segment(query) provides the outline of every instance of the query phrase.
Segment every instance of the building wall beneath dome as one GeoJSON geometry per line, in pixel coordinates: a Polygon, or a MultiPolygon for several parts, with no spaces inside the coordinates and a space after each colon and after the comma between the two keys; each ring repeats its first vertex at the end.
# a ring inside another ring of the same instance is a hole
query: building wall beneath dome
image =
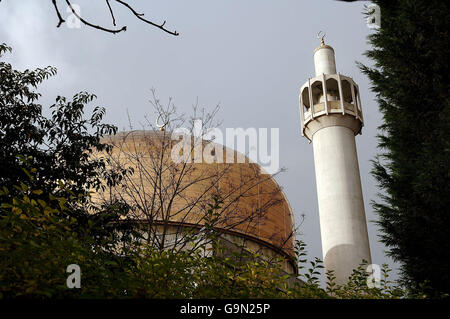
{"type": "MultiPolygon", "coordinates": [[[[259,239],[233,232],[224,232],[220,232],[219,239],[220,244],[224,249],[223,254],[226,256],[231,256],[233,252],[238,252],[246,250],[259,255],[259,257],[269,262],[280,263],[285,274],[296,274],[297,270],[296,266],[291,257],[282,250],[259,239]]],[[[161,240],[164,235],[165,244],[163,249],[178,249],[188,251],[200,248],[204,249],[205,257],[211,256],[214,252],[211,242],[204,239],[198,229],[194,229],[186,225],[170,225],[164,228],[162,225],[157,224],[152,226],[151,236],[158,236],[161,240]],[[186,234],[199,233],[198,240],[193,240],[186,234]]],[[[144,240],[148,239],[148,234],[145,230],[145,225],[142,225],[144,233],[144,240]]]]}
{"type": "Polygon", "coordinates": [[[255,253],[260,254],[266,261],[281,262],[282,268],[287,274],[297,274],[297,269],[295,263],[292,261],[291,256],[286,255],[282,250],[276,249],[276,247],[269,247],[263,243],[259,241],[253,240],[249,238],[245,238],[234,234],[224,234],[220,237],[227,243],[232,245],[227,246],[233,249],[233,244],[235,249],[241,249],[241,247],[244,247],[255,253]]]}

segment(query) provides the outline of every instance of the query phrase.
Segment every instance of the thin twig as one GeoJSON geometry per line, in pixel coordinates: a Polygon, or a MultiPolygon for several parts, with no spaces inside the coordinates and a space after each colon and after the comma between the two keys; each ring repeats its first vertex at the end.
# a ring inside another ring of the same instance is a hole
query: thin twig
{"type": "Polygon", "coordinates": [[[113,25],[116,26],[116,24],[114,14],[110,4],[109,0],[106,0],[106,2],[110,11],[110,12],[112,19],[113,25]]]}
{"type": "Polygon", "coordinates": [[[151,21],[144,18],[143,19],[144,14],[140,13],[139,13],[132,7],[127,3],[123,1],[119,0],[114,0],[117,2],[128,8],[137,18],[146,23],[154,26],[168,33],[173,35],[177,36],[180,34],[175,30],[176,31],[171,31],[165,28],[164,27],[164,26],[166,22],[165,20],[162,24],[157,24],[151,21]]]}

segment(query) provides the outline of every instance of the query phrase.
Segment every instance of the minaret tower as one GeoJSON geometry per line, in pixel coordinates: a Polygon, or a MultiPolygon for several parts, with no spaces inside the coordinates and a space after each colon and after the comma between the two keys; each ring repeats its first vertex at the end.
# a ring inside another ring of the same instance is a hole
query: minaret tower
{"type": "Polygon", "coordinates": [[[330,46],[325,44],[322,36],[320,46],[314,50],[315,77],[309,79],[300,89],[301,134],[306,137],[313,145],[321,234],[322,247],[325,270],[334,270],[337,283],[345,283],[352,272],[364,259],[371,264],[371,258],[358,161],[355,140],[355,135],[360,134],[363,124],[363,118],[358,85],[349,77],[344,76],[336,72],[334,49],[330,46]]]}

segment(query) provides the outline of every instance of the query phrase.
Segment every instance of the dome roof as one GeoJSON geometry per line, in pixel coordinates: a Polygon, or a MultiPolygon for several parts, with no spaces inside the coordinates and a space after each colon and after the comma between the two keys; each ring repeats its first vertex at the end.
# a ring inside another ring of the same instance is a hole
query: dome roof
{"type": "Polygon", "coordinates": [[[245,163],[236,163],[240,154],[223,146],[207,141],[203,141],[203,151],[199,157],[192,153],[192,163],[174,163],[172,153],[176,153],[178,140],[172,140],[170,132],[162,131],[133,131],[117,133],[117,135],[105,137],[102,142],[107,143],[113,146],[110,156],[112,166],[120,169],[131,168],[135,171],[130,177],[125,179],[123,186],[108,191],[111,196],[119,196],[135,208],[135,219],[144,221],[151,218],[152,222],[203,227],[213,220],[215,229],[255,241],[284,255],[293,256],[295,236],[293,215],[289,204],[283,192],[271,175],[262,173],[258,164],[252,163],[244,155],[245,163]],[[211,214],[210,206],[215,195],[219,195],[223,202],[217,212],[217,216],[211,214]],[[234,163],[226,163],[226,154],[233,154],[234,163]],[[208,163],[205,154],[211,154],[216,160],[212,163],[208,163]]]}

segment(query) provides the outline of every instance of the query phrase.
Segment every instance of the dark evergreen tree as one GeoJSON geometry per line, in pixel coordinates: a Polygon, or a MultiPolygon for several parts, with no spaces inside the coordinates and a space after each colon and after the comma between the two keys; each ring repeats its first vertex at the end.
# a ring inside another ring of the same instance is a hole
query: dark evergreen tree
{"type": "Polygon", "coordinates": [[[382,152],[374,163],[373,173],[382,189],[381,200],[372,204],[379,217],[378,222],[382,232],[381,240],[389,249],[388,254],[402,265],[402,277],[407,284],[414,289],[426,283],[431,295],[450,293],[450,147],[449,62],[449,37],[450,23],[448,2],[436,0],[376,0],[381,10],[381,28],[368,38],[374,48],[366,53],[375,63],[373,68],[360,65],[372,82],[372,90],[376,92],[380,110],[383,115],[383,123],[380,127],[379,146],[382,152]]]}

